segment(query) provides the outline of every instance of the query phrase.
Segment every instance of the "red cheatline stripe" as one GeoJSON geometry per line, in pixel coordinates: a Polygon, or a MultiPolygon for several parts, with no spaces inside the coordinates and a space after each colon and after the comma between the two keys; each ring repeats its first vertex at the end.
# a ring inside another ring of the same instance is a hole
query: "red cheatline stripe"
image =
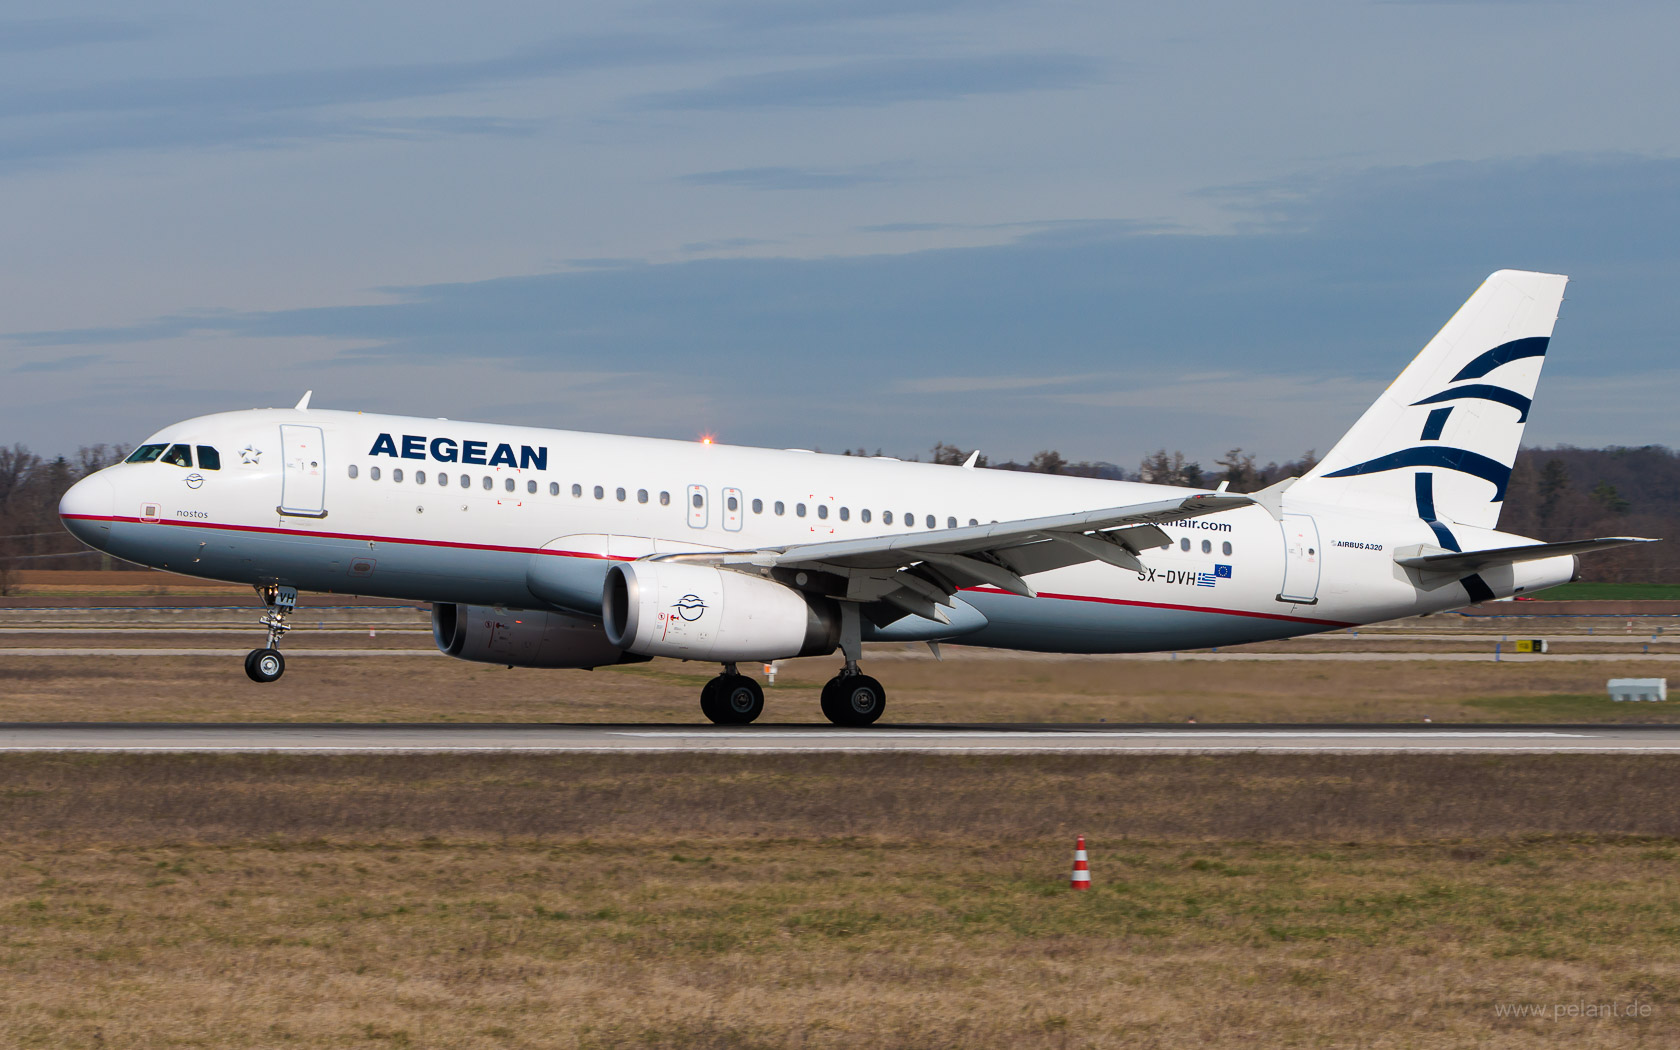
{"type": "Polygon", "coordinates": [[[152,524],[262,534],[336,539],[511,553],[522,553],[606,560],[633,561],[634,556],[615,556],[597,553],[514,546],[469,543],[411,538],[236,525],[194,520],[164,520],[148,521],[137,517],[82,515],[60,515],[66,519],[152,524]]]}
{"type": "MultiPolygon", "coordinates": [[[[1354,622],[1294,616],[1274,613],[1151,602],[1083,595],[1054,593],[1039,591],[1038,597],[1051,599],[1183,611],[1267,619],[1336,627],[1349,627],[1359,625],[1354,622]]],[[[1011,595],[1007,591],[987,585],[961,589],[1003,595],[1011,595]]]]}
{"type": "MultiPolygon", "coordinates": [[[[371,535],[283,529],[272,527],[248,526],[189,520],[166,520],[146,521],[137,517],[70,514],[60,516],[65,519],[160,525],[262,534],[339,539],[458,549],[623,561],[635,561],[634,556],[617,556],[588,552],[371,535]]],[[[1150,602],[1084,595],[1039,592],[1038,598],[1254,618],[1335,627],[1358,626],[1353,622],[1294,616],[1275,613],[1150,602]]],[[[961,589],[991,594],[1010,595],[1007,591],[989,585],[961,589]]]]}

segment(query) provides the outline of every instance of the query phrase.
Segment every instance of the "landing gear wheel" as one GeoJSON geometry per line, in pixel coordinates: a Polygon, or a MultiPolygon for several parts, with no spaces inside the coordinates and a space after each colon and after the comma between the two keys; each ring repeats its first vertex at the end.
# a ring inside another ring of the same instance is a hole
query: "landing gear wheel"
{"type": "Polygon", "coordinates": [[[859,674],[837,676],[824,685],[821,696],[821,707],[824,715],[834,724],[845,726],[866,726],[872,724],[881,716],[885,706],[885,692],[880,683],[870,676],[859,674]]]}
{"type": "Polygon", "coordinates": [[[278,650],[270,648],[252,650],[245,659],[245,670],[249,678],[254,682],[265,683],[276,681],[283,675],[285,666],[284,658],[278,650]]]}
{"type": "Polygon", "coordinates": [[[742,725],[751,723],[762,713],[764,702],[762,687],[749,676],[724,674],[709,681],[703,689],[701,699],[702,712],[713,724],[742,725]]]}

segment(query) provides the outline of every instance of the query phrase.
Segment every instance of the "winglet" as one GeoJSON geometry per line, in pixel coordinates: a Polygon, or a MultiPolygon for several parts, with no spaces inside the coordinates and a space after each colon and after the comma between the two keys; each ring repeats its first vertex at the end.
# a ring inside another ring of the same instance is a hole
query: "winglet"
{"type": "Polygon", "coordinates": [[[974,470],[980,453],[978,449],[973,451],[962,465],[963,469],[968,470],[974,470]]]}
{"type": "Polygon", "coordinates": [[[305,411],[308,409],[310,400],[312,395],[313,390],[307,390],[295,407],[296,411],[305,411]]]}

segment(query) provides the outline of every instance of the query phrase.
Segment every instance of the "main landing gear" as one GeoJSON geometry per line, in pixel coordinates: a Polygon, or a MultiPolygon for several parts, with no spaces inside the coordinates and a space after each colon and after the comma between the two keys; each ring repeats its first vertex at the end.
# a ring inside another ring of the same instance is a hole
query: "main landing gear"
{"type": "MultiPolygon", "coordinates": [[[[886,700],[884,688],[876,679],[861,673],[858,664],[861,653],[861,622],[856,604],[841,604],[840,646],[845,657],[843,669],[824,685],[821,694],[821,710],[831,723],[843,726],[867,726],[878,720],[884,710],[886,700]]],[[[709,681],[702,690],[701,710],[713,724],[742,725],[751,723],[763,712],[764,692],[756,680],[739,673],[736,663],[725,663],[721,674],[709,681]]]]}
{"type": "Polygon", "coordinates": [[[702,690],[701,701],[702,712],[713,724],[740,725],[752,723],[762,712],[764,704],[763,690],[756,680],[739,673],[735,663],[725,663],[723,673],[709,681],[702,690]]]}
{"type": "Polygon", "coordinates": [[[245,659],[245,671],[253,682],[266,683],[278,680],[284,674],[285,662],[278,648],[281,637],[291,629],[288,620],[296,605],[297,593],[295,588],[270,584],[257,587],[268,611],[259,622],[267,629],[267,644],[265,648],[252,650],[245,659]]]}
{"type": "Polygon", "coordinates": [[[885,691],[877,680],[860,672],[858,665],[861,654],[861,621],[859,608],[855,603],[847,602],[840,605],[841,620],[840,645],[845,661],[842,670],[824,685],[821,695],[821,711],[833,724],[844,726],[867,726],[878,720],[885,708],[885,691]]]}

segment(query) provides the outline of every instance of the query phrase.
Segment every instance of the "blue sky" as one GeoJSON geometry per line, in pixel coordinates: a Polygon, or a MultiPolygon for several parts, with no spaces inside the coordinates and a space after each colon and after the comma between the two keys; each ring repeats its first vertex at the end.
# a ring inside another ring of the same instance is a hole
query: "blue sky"
{"type": "Polygon", "coordinates": [[[1528,434],[1531,443],[1676,443],[1672,404],[1680,390],[1669,304],[1680,276],[1680,127],[1672,119],[1680,9],[1661,3],[1311,3],[1162,5],[706,1],[609,5],[293,4],[269,11],[196,3],[58,4],[51,19],[0,19],[0,438],[56,452],[94,441],[134,441],[173,419],[224,409],[289,403],[309,387],[319,405],[776,445],[916,453],[941,440],[1021,459],[1042,448],[1127,464],[1164,445],[1207,461],[1235,444],[1277,459],[1328,447],[1489,271],[1505,266],[1554,270],[1574,278],[1528,434]]]}

